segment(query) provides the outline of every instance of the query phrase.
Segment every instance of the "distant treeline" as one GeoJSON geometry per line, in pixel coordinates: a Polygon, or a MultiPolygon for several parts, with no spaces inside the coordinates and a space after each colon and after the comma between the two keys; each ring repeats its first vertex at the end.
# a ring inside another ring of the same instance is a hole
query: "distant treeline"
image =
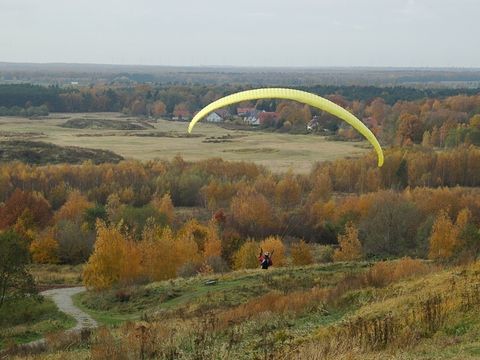
{"type": "Polygon", "coordinates": [[[480,89],[475,89],[433,88],[422,89],[402,86],[390,87],[362,86],[333,86],[315,85],[317,86],[303,87],[302,89],[316,94],[322,96],[337,94],[342,96],[347,100],[352,101],[356,100],[369,102],[376,98],[381,98],[389,105],[393,105],[399,101],[412,101],[430,98],[443,98],[462,94],[465,95],[475,95],[479,93],[480,89]]]}
{"type": "MultiPolygon", "coordinates": [[[[190,86],[164,85],[153,86],[147,85],[138,85],[133,87],[105,86],[100,86],[81,88],[50,86],[44,86],[28,84],[0,84],[0,106],[8,108],[16,106],[24,108],[35,106],[47,105],[49,110],[53,112],[64,112],[117,111],[129,106],[133,95],[134,99],[155,100],[162,100],[167,106],[166,113],[172,113],[176,104],[189,100],[188,108],[192,111],[204,105],[203,98],[212,96],[217,97],[229,94],[236,91],[247,90],[249,86],[214,86],[194,85],[190,86]],[[95,97],[102,97],[100,101],[95,97]],[[75,95],[75,99],[70,98],[75,95]]],[[[377,98],[382,98],[386,104],[392,105],[399,101],[411,101],[429,98],[443,98],[458,95],[475,95],[479,93],[479,89],[470,89],[438,88],[422,89],[406,87],[344,86],[316,85],[299,88],[322,96],[339,95],[348,101],[363,101],[368,103],[377,98]]]]}
{"type": "Polygon", "coordinates": [[[9,108],[17,106],[17,107],[26,108],[30,106],[36,106],[47,105],[50,110],[52,111],[61,106],[61,102],[59,96],[60,93],[66,91],[54,86],[47,87],[28,84],[13,84],[11,85],[0,85],[0,106],[3,107],[9,108]]]}

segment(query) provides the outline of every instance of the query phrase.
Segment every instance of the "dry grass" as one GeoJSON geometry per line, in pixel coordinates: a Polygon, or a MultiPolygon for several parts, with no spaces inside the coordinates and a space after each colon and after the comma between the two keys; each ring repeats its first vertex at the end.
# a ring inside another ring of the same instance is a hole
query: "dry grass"
{"type": "Polygon", "coordinates": [[[82,284],[82,275],[83,265],[64,265],[46,264],[48,265],[40,264],[32,264],[30,267],[30,271],[34,278],[35,282],[40,289],[61,285],[70,286],[77,286],[82,284]]]}
{"type": "MultiPolygon", "coordinates": [[[[466,314],[476,311],[480,302],[480,277],[477,269],[479,263],[461,271],[441,271],[430,276],[393,285],[378,292],[375,301],[359,309],[355,314],[344,321],[319,330],[314,340],[303,345],[291,352],[282,354],[285,358],[304,359],[360,359],[389,358],[396,359],[406,350],[412,351],[421,342],[432,337],[447,326],[454,324],[466,314]],[[393,354],[390,358],[387,354],[393,354]]],[[[413,269],[395,271],[395,264],[389,265],[381,262],[370,274],[375,284],[382,284],[404,277],[409,277],[429,271],[413,262],[413,269]],[[384,269],[390,275],[386,277],[377,275],[384,269]]],[[[403,260],[405,266],[412,260],[403,260]]]]}
{"type": "MultiPolygon", "coordinates": [[[[88,148],[107,149],[125,157],[143,160],[160,159],[170,159],[179,153],[188,161],[204,160],[215,156],[234,161],[251,161],[267,167],[276,172],[283,172],[291,169],[296,172],[309,172],[314,161],[322,161],[351,156],[360,156],[369,150],[356,143],[326,141],[323,137],[308,135],[296,135],[280,134],[256,131],[227,130],[212,124],[200,123],[195,128],[195,134],[205,135],[200,137],[184,138],[123,136],[133,131],[101,129],[68,129],[59,126],[69,119],[80,118],[132,121],[116,113],[89,113],[87,114],[51,114],[48,118],[31,120],[23,118],[0,117],[0,129],[11,137],[11,133],[24,133],[42,134],[41,140],[59,145],[77,145],[88,148]],[[203,143],[206,137],[222,137],[228,135],[232,141],[219,143],[203,143]]],[[[185,134],[188,123],[159,120],[149,132],[154,131],[185,134]]]]}
{"type": "Polygon", "coordinates": [[[230,324],[247,320],[256,316],[263,312],[280,313],[292,312],[293,313],[310,311],[314,308],[323,307],[323,303],[328,297],[329,291],[326,289],[314,288],[308,291],[301,291],[284,294],[273,291],[257,298],[251,300],[237,307],[224,312],[219,315],[219,322],[225,327],[230,324]]]}
{"type": "Polygon", "coordinates": [[[366,280],[369,285],[376,287],[382,287],[405,278],[416,276],[423,275],[431,271],[432,267],[427,265],[425,262],[417,259],[413,259],[406,257],[397,261],[391,262],[384,261],[376,263],[372,267],[366,274],[366,280]]]}

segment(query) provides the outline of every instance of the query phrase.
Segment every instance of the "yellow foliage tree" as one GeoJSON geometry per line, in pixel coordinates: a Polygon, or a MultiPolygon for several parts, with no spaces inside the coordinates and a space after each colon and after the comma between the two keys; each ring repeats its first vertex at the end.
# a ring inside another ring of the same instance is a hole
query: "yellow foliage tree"
{"type": "Polygon", "coordinates": [[[275,190],[275,195],[276,203],[282,206],[288,207],[294,205],[300,201],[301,193],[301,188],[300,186],[292,174],[289,174],[277,183],[275,190]]]}
{"type": "Polygon", "coordinates": [[[67,200],[64,205],[60,208],[55,217],[57,222],[61,220],[69,220],[73,222],[80,222],[86,210],[94,205],[84,196],[78,191],[72,191],[68,196],[67,200]]]}
{"type": "Polygon", "coordinates": [[[358,238],[358,230],[355,225],[351,222],[346,224],[345,231],[345,235],[338,235],[338,242],[340,246],[340,249],[336,249],[334,253],[334,261],[347,261],[360,260],[362,257],[362,246],[358,238]]]}
{"type": "Polygon", "coordinates": [[[233,198],[230,204],[231,214],[234,221],[241,229],[247,233],[261,233],[267,231],[273,224],[273,210],[267,198],[251,189],[243,189],[233,198]]]}
{"type": "Polygon", "coordinates": [[[110,222],[115,224],[119,222],[121,217],[121,214],[125,206],[121,203],[120,198],[117,193],[112,193],[114,194],[109,195],[107,199],[106,208],[107,215],[110,222]]]}
{"type": "Polygon", "coordinates": [[[272,257],[272,261],[274,266],[281,266],[285,265],[285,248],[283,243],[279,236],[271,236],[266,238],[260,243],[260,247],[263,251],[273,253],[272,257]]]}
{"type": "Polygon", "coordinates": [[[313,262],[313,258],[310,246],[302,240],[302,241],[296,243],[292,245],[290,251],[291,251],[292,263],[294,265],[305,265],[312,264],[313,262]]]}
{"type": "Polygon", "coordinates": [[[203,254],[204,259],[208,259],[210,257],[216,257],[221,256],[222,250],[222,245],[220,237],[218,231],[217,226],[213,220],[209,221],[208,229],[207,238],[205,242],[203,254]]]}
{"type": "Polygon", "coordinates": [[[88,288],[99,289],[103,289],[119,283],[131,283],[138,279],[142,273],[141,260],[141,253],[139,247],[136,242],[126,238],[121,231],[121,225],[107,227],[104,222],[97,220],[97,235],[94,252],[93,252],[84,268],[83,275],[84,283],[88,288]]]}
{"type": "Polygon", "coordinates": [[[31,243],[29,248],[32,258],[35,263],[47,264],[47,263],[51,264],[58,263],[58,243],[55,239],[53,235],[52,231],[46,231],[34,239],[31,243]]]}
{"type": "Polygon", "coordinates": [[[453,257],[456,251],[461,245],[461,239],[460,237],[461,233],[468,223],[471,215],[470,211],[465,208],[458,213],[455,224],[453,223],[445,210],[441,210],[435,220],[430,238],[429,258],[436,260],[447,260],[453,257]]]}
{"type": "Polygon", "coordinates": [[[178,271],[180,267],[188,263],[201,263],[201,257],[199,249],[197,243],[192,235],[178,235],[175,241],[174,249],[176,256],[176,270],[178,271]]]}
{"type": "Polygon", "coordinates": [[[256,241],[252,240],[247,240],[233,256],[234,266],[235,269],[241,269],[258,268],[259,266],[258,258],[260,247],[256,241]]]}
{"type": "Polygon", "coordinates": [[[178,232],[178,238],[191,238],[196,242],[198,251],[204,252],[205,248],[205,244],[209,236],[209,229],[206,225],[201,224],[195,219],[191,219],[184,224],[182,228],[178,232]]]}
{"type": "Polygon", "coordinates": [[[143,274],[148,277],[151,281],[158,281],[173,278],[176,276],[177,266],[177,255],[175,251],[175,239],[172,231],[168,228],[161,229],[158,225],[152,224],[154,225],[147,225],[144,230],[142,236],[142,240],[139,244],[141,250],[143,269],[143,274]]]}
{"type": "Polygon", "coordinates": [[[167,193],[160,198],[157,198],[157,197],[152,200],[152,204],[157,211],[161,214],[162,214],[166,217],[168,224],[172,224],[175,218],[175,212],[172,200],[170,194],[167,193]]]}
{"type": "Polygon", "coordinates": [[[466,226],[470,220],[471,216],[471,213],[469,209],[468,208],[464,208],[458,213],[455,224],[455,225],[460,233],[466,226]]]}

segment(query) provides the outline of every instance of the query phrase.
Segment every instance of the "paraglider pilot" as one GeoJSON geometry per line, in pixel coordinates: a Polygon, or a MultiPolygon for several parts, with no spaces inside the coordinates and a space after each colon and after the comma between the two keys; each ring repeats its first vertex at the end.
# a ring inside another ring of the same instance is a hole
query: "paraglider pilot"
{"type": "Polygon", "coordinates": [[[273,265],[272,258],[273,254],[273,250],[271,253],[267,252],[263,252],[263,249],[260,249],[260,254],[258,258],[260,265],[262,269],[268,269],[270,265],[271,266],[273,265]]]}

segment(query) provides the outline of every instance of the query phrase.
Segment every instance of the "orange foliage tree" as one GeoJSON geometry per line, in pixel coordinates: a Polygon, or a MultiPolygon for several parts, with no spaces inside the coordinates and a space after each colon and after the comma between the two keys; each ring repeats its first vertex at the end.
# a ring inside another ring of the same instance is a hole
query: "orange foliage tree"
{"type": "Polygon", "coordinates": [[[286,207],[293,206],[299,202],[301,197],[301,188],[298,183],[295,179],[292,174],[288,174],[281,180],[277,183],[275,190],[275,198],[278,205],[286,207]]]}
{"type": "Polygon", "coordinates": [[[35,263],[46,264],[53,264],[58,262],[58,249],[59,245],[57,241],[55,240],[53,232],[50,230],[44,232],[35,238],[31,243],[29,248],[32,259],[35,263]]]}
{"type": "Polygon", "coordinates": [[[432,232],[430,237],[429,258],[436,260],[447,260],[452,258],[460,248],[461,244],[461,233],[468,224],[471,214],[469,210],[465,208],[459,212],[455,223],[452,222],[447,212],[442,209],[437,216],[433,225],[432,232]]]}
{"type": "Polygon", "coordinates": [[[157,211],[165,216],[168,223],[168,224],[172,224],[175,218],[175,211],[171,197],[169,193],[167,193],[160,198],[156,197],[152,200],[152,204],[157,211]]]}
{"type": "Polygon", "coordinates": [[[231,202],[230,208],[233,220],[241,230],[250,235],[259,235],[268,233],[273,224],[273,210],[267,198],[264,196],[250,189],[245,189],[234,197],[231,202]]]}
{"type": "Polygon", "coordinates": [[[363,257],[362,250],[362,246],[358,238],[358,230],[352,222],[348,222],[345,227],[345,234],[338,236],[338,241],[341,249],[336,249],[334,253],[334,261],[346,261],[359,260],[363,257]]]}
{"type": "Polygon", "coordinates": [[[87,200],[88,199],[84,196],[78,191],[73,191],[69,194],[66,202],[59,210],[55,215],[55,219],[57,222],[61,220],[68,220],[74,222],[81,222],[85,213],[86,209],[93,207],[93,204],[87,200]]]}
{"type": "Polygon", "coordinates": [[[31,217],[32,222],[35,226],[44,227],[51,220],[52,214],[50,206],[47,200],[39,193],[25,192],[21,190],[17,189],[13,193],[7,200],[4,205],[0,209],[0,229],[4,229],[15,224],[25,211],[28,210],[31,217]]]}
{"type": "Polygon", "coordinates": [[[302,240],[292,245],[290,250],[292,259],[292,264],[297,266],[300,265],[305,265],[312,264],[313,262],[313,258],[310,246],[302,240]]]}

